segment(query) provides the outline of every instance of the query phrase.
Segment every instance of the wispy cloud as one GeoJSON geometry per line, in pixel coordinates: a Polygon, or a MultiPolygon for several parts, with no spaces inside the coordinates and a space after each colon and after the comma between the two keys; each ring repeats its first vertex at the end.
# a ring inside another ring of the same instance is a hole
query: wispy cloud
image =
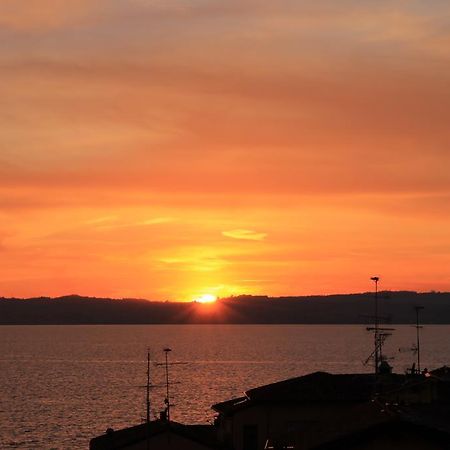
{"type": "Polygon", "coordinates": [[[106,216],[95,219],[90,220],[84,223],[89,225],[93,225],[97,226],[102,229],[114,229],[140,227],[145,227],[169,223],[174,222],[175,219],[171,217],[157,217],[140,220],[130,221],[132,220],[124,221],[120,221],[117,216],[106,216]]]}
{"type": "Polygon", "coordinates": [[[193,256],[177,257],[166,257],[158,259],[160,262],[170,266],[176,266],[178,270],[192,272],[211,272],[220,270],[224,268],[229,263],[224,259],[218,256],[213,256],[191,255],[193,256]]]}
{"type": "Polygon", "coordinates": [[[152,218],[137,222],[136,225],[142,226],[153,225],[168,223],[173,222],[175,219],[171,217],[154,217],[156,218],[152,218]]]}
{"type": "Polygon", "coordinates": [[[47,30],[56,29],[69,26],[80,22],[94,12],[100,12],[105,0],[0,0],[0,26],[20,31],[41,30],[47,30]]]}
{"type": "Polygon", "coordinates": [[[104,216],[91,219],[87,220],[85,223],[88,225],[95,225],[109,223],[114,222],[118,220],[118,216],[114,215],[110,215],[112,216],[104,216]]]}
{"type": "Polygon", "coordinates": [[[242,229],[233,229],[235,230],[224,231],[223,230],[222,235],[235,239],[248,240],[261,241],[265,239],[267,237],[267,233],[257,232],[252,230],[242,229]]]}

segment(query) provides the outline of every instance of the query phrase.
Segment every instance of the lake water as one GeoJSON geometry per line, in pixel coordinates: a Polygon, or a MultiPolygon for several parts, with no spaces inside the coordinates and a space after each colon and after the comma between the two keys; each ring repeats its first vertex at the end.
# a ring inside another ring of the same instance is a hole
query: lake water
{"type": "MultiPolygon", "coordinates": [[[[361,364],[371,352],[372,338],[362,325],[150,325],[128,326],[0,326],[0,449],[87,449],[90,438],[102,433],[109,427],[118,429],[140,423],[145,414],[146,351],[150,347],[154,361],[163,362],[163,347],[172,347],[170,376],[174,383],[171,387],[173,397],[171,415],[174,420],[191,423],[205,423],[213,419],[212,404],[241,394],[246,389],[271,382],[320,370],[338,373],[371,371],[370,367],[361,364]]],[[[450,363],[450,326],[426,326],[422,331],[422,355],[423,367],[433,368],[450,363]]],[[[413,326],[395,326],[396,330],[385,346],[387,354],[396,357],[391,361],[395,371],[402,372],[413,362],[414,356],[409,352],[398,352],[400,347],[410,347],[416,340],[413,326]]],[[[164,388],[156,387],[152,392],[152,409],[156,413],[163,408],[164,388]]],[[[162,366],[152,365],[153,384],[163,385],[164,371],[162,366]]]]}

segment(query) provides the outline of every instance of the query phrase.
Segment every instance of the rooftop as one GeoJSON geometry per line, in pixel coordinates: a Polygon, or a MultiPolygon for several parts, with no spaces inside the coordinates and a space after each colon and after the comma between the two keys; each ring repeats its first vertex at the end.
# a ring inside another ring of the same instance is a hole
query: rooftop
{"type": "MultiPolygon", "coordinates": [[[[290,403],[325,402],[368,402],[374,395],[375,378],[373,374],[332,374],[325,372],[316,372],[311,374],[293,378],[251,389],[245,392],[245,396],[213,405],[214,410],[226,414],[236,410],[244,408],[256,402],[286,402],[290,403]]],[[[381,388],[385,390],[392,390],[401,386],[405,380],[405,375],[391,374],[382,379],[381,388]]]]}
{"type": "Polygon", "coordinates": [[[143,441],[158,434],[166,432],[174,433],[201,444],[207,447],[216,448],[217,444],[216,430],[212,425],[186,425],[171,421],[171,422],[156,420],[149,423],[146,423],[116,431],[108,431],[103,435],[93,438],[90,442],[90,450],[117,450],[135,443],[143,441]]]}
{"type": "Polygon", "coordinates": [[[401,443],[402,439],[411,440],[424,440],[427,442],[438,444],[438,448],[449,448],[450,440],[450,433],[422,424],[406,421],[395,417],[394,419],[372,425],[364,429],[348,433],[337,438],[317,446],[314,450],[345,450],[361,448],[361,444],[384,439],[395,439],[394,442],[401,443]]]}

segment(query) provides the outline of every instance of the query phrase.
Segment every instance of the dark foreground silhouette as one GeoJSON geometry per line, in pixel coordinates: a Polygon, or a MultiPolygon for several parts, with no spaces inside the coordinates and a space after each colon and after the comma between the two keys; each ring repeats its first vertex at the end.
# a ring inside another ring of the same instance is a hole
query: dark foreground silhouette
{"type": "MultiPolygon", "coordinates": [[[[368,316],[373,315],[373,294],[369,293],[339,295],[291,297],[239,296],[219,300],[214,304],[203,304],[192,302],[160,302],[137,299],[116,299],[81,297],[75,295],[56,298],[10,299],[0,298],[0,324],[180,324],[203,323],[258,324],[345,324],[370,323],[368,316]]],[[[403,323],[414,323],[415,319],[414,307],[420,305],[426,307],[421,313],[421,323],[450,324],[450,293],[421,293],[400,291],[400,292],[380,292],[380,313],[387,318],[382,322],[403,323]]]]}
{"type": "Polygon", "coordinates": [[[395,450],[448,450],[450,446],[450,369],[445,366],[434,371],[423,373],[395,374],[390,371],[380,372],[376,378],[374,374],[332,374],[324,372],[316,372],[262,386],[245,391],[243,396],[224,401],[211,406],[217,415],[213,425],[187,425],[171,421],[166,417],[120,430],[108,429],[106,433],[90,440],[90,450],[156,449],[161,450],[181,449],[202,450],[261,450],[265,449],[280,450],[291,449],[314,450],[367,450],[372,449],[395,450]]]}

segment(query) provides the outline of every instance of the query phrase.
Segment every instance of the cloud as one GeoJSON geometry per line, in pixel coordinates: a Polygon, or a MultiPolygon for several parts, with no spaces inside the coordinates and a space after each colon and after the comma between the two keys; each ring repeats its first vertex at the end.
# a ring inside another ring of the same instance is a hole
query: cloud
{"type": "Polygon", "coordinates": [[[118,220],[118,216],[114,215],[109,215],[111,216],[104,216],[91,219],[87,220],[85,223],[88,225],[93,225],[109,223],[114,222],[118,220]]]}
{"type": "Polygon", "coordinates": [[[100,13],[104,0],[0,0],[0,26],[17,31],[27,31],[50,30],[61,28],[80,23],[94,13],[100,13]]]}
{"type": "Polygon", "coordinates": [[[233,230],[228,231],[224,231],[223,230],[222,235],[235,239],[248,240],[260,241],[264,240],[267,236],[267,233],[263,233],[257,232],[251,230],[243,229],[235,229],[233,230]]]}
{"type": "Polygon", "coordinates": [[[151,225],[155,225],[160,224],[169,223],[174,221],[174,218],[170,217],[156,217],[154,218],[148,219],[141,221],[137,222],[136,225],[144,226],[151,225]]]}
{"type": "Polygon", "coordinates": [[[174,222],[175,219],[171,217],[156,217],[148,219],[132,221],[118,221],[118,216],[106,216],[84,222],[89,225],[98,225],[97,228],[103,230],[132,228],[139,227],[146,227],[174,222]]]}
{"type": "Polygon", "coordinates": [[[216,256],[193,255],[195,256],[175,257],[164,257],[159,259],[159,262],[163,263],[170,266],[176,266],[178,270],[182,271],[195,272],[210,272],[219,271],[229,264],[229,263],[226,259],[216,256]]]}

